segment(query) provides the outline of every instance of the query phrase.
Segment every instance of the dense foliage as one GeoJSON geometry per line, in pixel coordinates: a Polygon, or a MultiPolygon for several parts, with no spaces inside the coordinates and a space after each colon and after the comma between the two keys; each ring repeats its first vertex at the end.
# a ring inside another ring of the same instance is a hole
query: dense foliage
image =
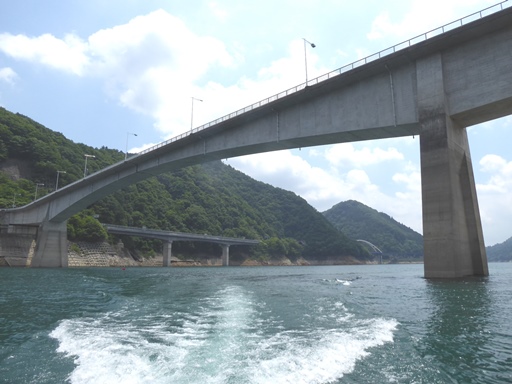
{"type": "Polygon", "coordinates": [[[67,233],[69,239],[79,241],[98,242],[106,239],[108,235],[105,229],[94,217],[89,215],[85,211],[71,217],[68,221],[67,228],[68,228],[67,233]]]}
{"type": "Polygon", "coordinates": [[[385,257],[392,258],[396,257],[401,258],[415,258],[423,256],[423,240],[420,234],[400,223],[399,223],[386,214],[379,212],[356,201],[349,201],[339,203],[323,213],[326,218],[337,228],[351,238],[365,240],[377,246],[383,253],[385,257]]]}
{"type": "Polygon", "coordinates": [[[512,262],[512,238],[508,238],[505,242],[498,244],[492,246],[486,247],[488,261],[495,262],[512,262]]]}
{"type": "MultiPolygon", "coordinates": [[[[277,256],[320,258],[350,255],[362,258],[369,257],[369,253],[359,244],[338,231],[319,213],[304,200],[293,193],[254,180],[219,161],[189,167],[170,173],[165,173],[130,186],[101,200],[68,221],[68,237],[73,240],[99,240],[108,236],[98,222],[122,225],[235,237],[244,237],[263,241],[258,247],[233,247],[233,257],[238,252],[261,258],[277,256]]],[[[106,148],[98,149],[75,143],[24,116],[0,109],[0,207],[22,206],[34,200],[36,188],[40,197],[54,190],[58,171],[67,171],[59,174],[59,188],[84,176],[84,153],[96,156],[87,163],[91,173],[123,159],[124,153],[106,148]]],[[[205,243],[176,242],[173,246],[173,253],[181,254],[220,253],[220,246],[205,243]]],[[[123,237],[123,241],[128,248],[136,249],[145,255],[161,249],[161,242],[141,238],[123,237]]]]}

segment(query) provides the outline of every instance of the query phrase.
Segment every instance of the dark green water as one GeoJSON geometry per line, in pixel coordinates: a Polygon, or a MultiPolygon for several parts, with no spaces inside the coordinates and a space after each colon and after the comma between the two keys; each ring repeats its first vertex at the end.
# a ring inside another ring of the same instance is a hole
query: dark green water
{"type": "Polygon", "coordinates": [[[511,383],[512,377],[512,264],[490,264],[490,278],[458,281],[428,281],[423,278],[423,265],[306,267],[196,268],[70,269],[0,269],[0,383],[333,383],[511,383]]]}

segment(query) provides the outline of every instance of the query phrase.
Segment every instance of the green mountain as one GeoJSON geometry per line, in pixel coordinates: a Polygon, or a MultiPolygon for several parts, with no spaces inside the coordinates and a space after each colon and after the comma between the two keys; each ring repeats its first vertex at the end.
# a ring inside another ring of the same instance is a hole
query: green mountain
{"type": "Polygon", "coordinates": [[[357,201],[349,200],[338,204],[322,213],[334,226],[349,237],[356,240],[365,240],[377,246],[383,253],[384,258],[422,258],[423,254],[423,239],[421,235],[413,230],[398,222],[386,214],[377,211],[357,201]]]}
{"type": "MultiPolygon", "coordinates": [[[[234,247],[232,257],[237,257],[236,251],[258,258],[273,256],[303,257],[317,259],[346,256],[353,256],[363,259],[371,256],[360,244],[341,233],[321,214],[295,194],[254,180],[220,161],[189,167],[147,179],[102,199],[68,221],[68,239],[98,241],[108,237],[100,223],[104,223],[224,236],[241,237],[262,240],[258,247],[234,247]]],[[[54,190],[59,176],[58,187],[62,187],[82,177],[84,172],[84,154],[95,155],[87,164],[89,174],[124,159],[124,153],[106,148],[94,148],[71,141],[25,116],[0,108],[0,208],[24,205],[54,190]]],[[[219,252],[219,247],[205,243],[177,242],[172,251],[184,255],[219,252]]],[[[137,250],[144,255],[150,255],[161,248],[161,242],[146,239],[129,237],[122,239],[126,247],[137,250]]]]}
{"type": "Polygon", "coordinates": [[[487,257],[488,257],[488,261],[493,262],[512,262],[512,237],[505,241],[505,242],[486,247],[487,257]]]}

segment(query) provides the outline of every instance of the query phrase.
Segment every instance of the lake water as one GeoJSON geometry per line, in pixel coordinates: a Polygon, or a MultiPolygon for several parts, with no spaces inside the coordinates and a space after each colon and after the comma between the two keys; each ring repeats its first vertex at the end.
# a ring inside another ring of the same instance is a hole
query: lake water
{"type": "Polygon", "coordinates": [[[490,264],[491,277],[456,281],[431,281],[423,279],[423,265],[393,265],[294,267],[48,269],[0,269],[0,383],[152,383],[512,383],[512,263],[490,264]]]}

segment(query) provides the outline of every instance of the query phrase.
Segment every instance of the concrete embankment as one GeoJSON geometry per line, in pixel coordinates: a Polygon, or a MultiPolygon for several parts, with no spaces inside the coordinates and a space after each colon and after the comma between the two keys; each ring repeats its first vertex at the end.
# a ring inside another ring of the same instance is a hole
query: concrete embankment
{"type": "Polygon", "coordinates": [[[27,235],[27,236],[4,233],[0,233],[0,266],[11,267],[24,267],[30,265],[31,260],[35,247],[35,242],[32,236],[27,235]]]}
{"type": "MultiPolygon", "coordinates": [[[[121,247],[115,247],[106,242],[98,243],[90,243],[82,242],[76,243],[68,242],[68,257],[69,267],[101,267],[124,266],[139,266],[145,264],[135,260],[130,254],[121,247]]],[[[5,233],[0,235],[0,267],[30,267],[36,244],[33,236],[23,236],[5,233]]],[[[161,259],[159,266],[162,265],[161,259]]]]}
{"type": "Polygon", "coordinates": [[[128,266],[136,266],[141,265],[121,246],[113,246],[107,242],[96,243],[80,242],[74,243],[68,242],[68,267],[105,267],[128,266]]]}
{"type": "MultiPolygon", "coordinates": [[[[120,243],[115,246],[105,242],[98,243],[78,242],[68,242],[68,267],[163,267],[163,255],[156,255],[151,258],[138,260],[120,243]]],[[[18,235],[0,234],[2,238],[0,242],[0,267],[30,267],[35,248],[35,242],[32,236],[23,237],[18,235]]],[[[352,257],[336,258],[321,260],[307,260],[302,258],[292,261],[285,257],[274,257],[264,260],[255,260],[247,258],[229,261],[231,266],[296,266],[319,265],[341,265],[362,264],[364,263],[352,257]]],[[[173,256],[170,264],[174,267],[207,266],[222,266],[221,257],[211,257],[205,255],[196,259],[180,259],[173,256]]]]}

